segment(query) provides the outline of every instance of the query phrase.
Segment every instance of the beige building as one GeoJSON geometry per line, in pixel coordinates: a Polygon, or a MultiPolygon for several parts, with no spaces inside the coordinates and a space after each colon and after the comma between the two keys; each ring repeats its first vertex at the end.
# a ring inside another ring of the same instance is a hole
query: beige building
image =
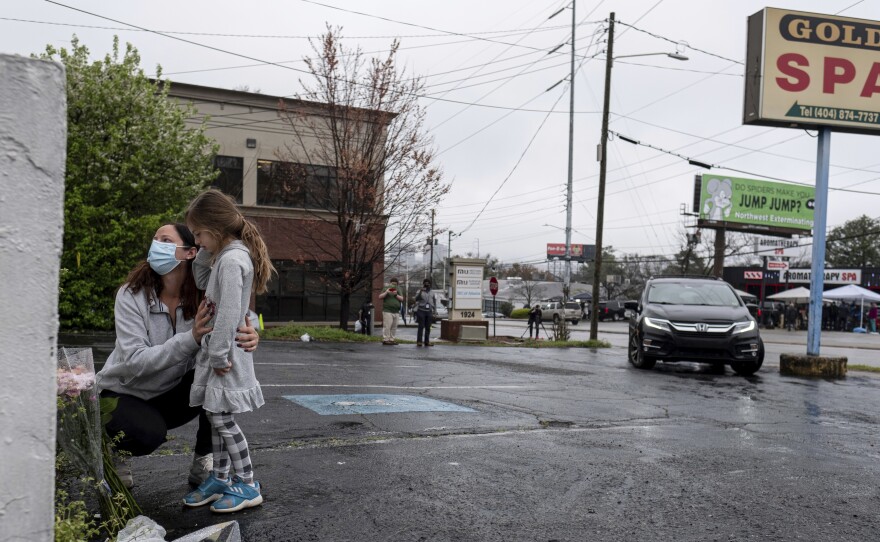
{"type": "MultiPolygon", "coordinates": [[[[268,293],[255,298],[256,311],[268,322],[339,321],[340,296],[333,284],[332,275],[341,271],[334,249],[339,233],[332,222],[334,214],[323,209],[320,187],[333,180],[334,168],[316,162],[318,139],[301,142],[297,140],[284,111],[298,115],[302,122],[313,122],[326,114],[324,105],[262,94],[172,82],[168,98],[192,104],[199,113],[191,119],[193,126],[206,124],[206,134],[214,139],[219,147],[213,163],[221,171],[214,185],[237,200],[244,215],[258,224],[279,275],[272,282],[268,293]],[[294,177],[298,189],[290,189],[294,177]]],[[[375,296],[382,284],[381,273],[384,262],[375,264],[372,292],[367,288],[351,297],[349,315],[353,318],[364,300],[369,297],[376,304],[375,296]]]]}

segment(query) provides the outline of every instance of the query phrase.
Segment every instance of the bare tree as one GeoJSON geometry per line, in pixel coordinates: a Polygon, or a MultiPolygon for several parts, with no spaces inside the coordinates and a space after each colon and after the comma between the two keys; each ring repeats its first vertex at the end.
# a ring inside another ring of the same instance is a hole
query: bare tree
{"type": "Polygon", "coordinates": [[[512,293],[519,297],[525,298],[525,302],[526,306],[531,307],[534,301],[539,300],[545,290],[544,285],[540,284],[540,281],[545,279],[544,274],[540,269],[530,264],[513,263],[506,271],[506,275],[509,280],[519,281],[520,282],[511,288],[512,293]]]}
{"type": "Polygon", "coordinates": [[[339,29],[328,28],[327,33],[311,43],[314,57],[304,59],[312,76],[308,81],[300,81],[304,90],[296,96],[302,102],[295,108],[287,107],[282,115],[295,135],[280,156],[283,161],[271,172],[273,197],[280,198],[288,205],[305,208],[312,219],[304,225],[301,235],[307,239],[303,259],[339,262],[337,270],[324,279],[341,293],[340,327],[347,328],[351,293],[371,287],[373,280],[383,274],[384,254],[402,254],[423,241],[430,228],[430,211],[449,189],[434,161],[433,140],[424,129],[425,114],[417,99],[423,92],[422,78],[406,76],[397,66],[396,60],[399,44],[395,39],[386,58],[365,58],[360,49],[350,50],[343,47],[339,29]]]}
{"type": "Polygon", "coordinates": [[[544,293],[545,287],[536,280],[524,280],[520,284],[511,289],[517,295],[525,298],[526,302],[526,306],[531,307],[534,301],[540,300],[541,295],[544,293]]]}

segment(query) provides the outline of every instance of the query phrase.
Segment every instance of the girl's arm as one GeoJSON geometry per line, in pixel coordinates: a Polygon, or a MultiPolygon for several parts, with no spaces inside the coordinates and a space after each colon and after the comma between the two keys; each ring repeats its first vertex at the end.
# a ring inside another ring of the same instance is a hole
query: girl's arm
{"type": "Polygon", "coordinates": [[[216,262],[214,271],[217,275],[217,287],[221,293],[215,309],[215,317],[212,335],[208,348],[209,361],[212,367],[219,369],[228,367],[232,356],[231,350],[235,345],[235,336],[243,311],[242,302],[245,268],[238,262],[230,258],[216,262]]]}
{"type": "Polygon", "coordinates": [[[152,345],[148,334],[146,319],[150,317],[149,308],[142,314],[139,305],[143,304],[143,300],[138,298],[147,295],[142,291],[134,295],[124,286],[117,294],[115,304],[116,347],[120,352],[119,363],[132,378],[161,371],[185,361],[198,350],[199,346],[190,330],[178,333],[162,344],[152,345]]]}
{"type": "Polygon", "coordinates": [[[212,253],[203,248],[201,248],[193,262],[192,268],[196,285],[198,289],[205,290],[207,287],[211,272],[211,261],[213,257],[212,253]]]}

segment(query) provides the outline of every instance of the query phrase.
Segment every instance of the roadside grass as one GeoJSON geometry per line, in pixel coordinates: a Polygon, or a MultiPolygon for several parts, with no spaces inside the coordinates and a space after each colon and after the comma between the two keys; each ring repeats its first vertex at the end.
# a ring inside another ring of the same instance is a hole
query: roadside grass
{"type": "Polygon", "coordinates": [[[880,367],[871,366],[860,364],[847,364],[847,370],[880,373],[880,367]]]}
{"type": "MultiPolygon", "coordinates": [[[[311,341],[322,342],[351,343],[377,343],[382,341],[381,336],[370,336],[327,326],[308,326],[293,324],[283,326],[273,327],[260,331],[260,337],[266,340],[299,341],[304,334],[308,334],[311,341]]],[[[590,341],[563,341],[518,339],[514,337],[490,337],[488,341],[482,342],[475,342],[443,343],[458,346],[484,346],[507,347],[549,348],[610,348],[611,344],[604,340],[590,341]]],[[[397,339],[400,344],[414,344],[413,340],[397,339]]]]}
{"type": "Polygon", "coordinates": [[[344,330],[335,327],[325,326],[306,326],[294,324],[289,324],[284,326],[268,328],[259,332],[261,338],[269,340],[294,340],[299,341],[304,334],[308,334],[311,340],[321,342],[360,343],[377,342],[381,342],[381,337],[375,336],[371,336],[344,330]]]}

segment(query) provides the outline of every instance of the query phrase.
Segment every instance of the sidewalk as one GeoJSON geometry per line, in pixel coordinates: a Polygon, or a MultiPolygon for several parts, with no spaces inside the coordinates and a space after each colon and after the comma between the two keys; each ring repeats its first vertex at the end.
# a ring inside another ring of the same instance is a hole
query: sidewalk
{"type": "MultiPolygon", "coordinates": [[[[820,338],[821,346],[875,350],[880,350],[880,334],[873,334],[833,331],[823,331],[820,338]]],[[[802,330],[794,331],[787,331],[783,329],[761,329],[760,333],[765,343],[786,344],[807,346],[807,332],[802,330]]]]}

